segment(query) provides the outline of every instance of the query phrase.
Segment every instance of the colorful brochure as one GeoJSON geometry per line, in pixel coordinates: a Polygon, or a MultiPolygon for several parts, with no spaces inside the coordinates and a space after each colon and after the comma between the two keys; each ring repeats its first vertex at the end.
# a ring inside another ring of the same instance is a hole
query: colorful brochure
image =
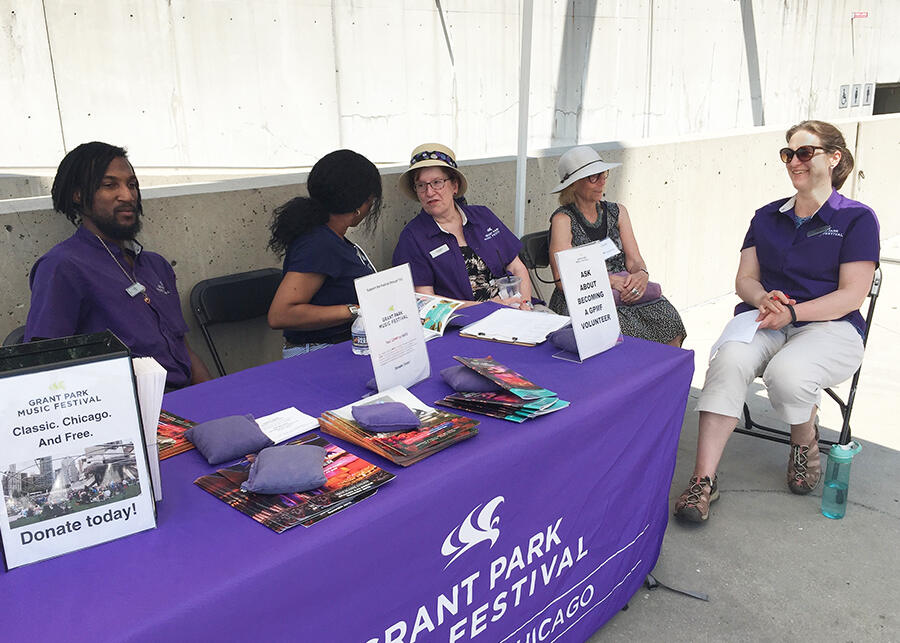
{"type": "Polygon", "coordinates": [[[357,502],[372,495],[379,487],[393,479],[394,475],[352,454],[314,433],[308,433],[289,443],[322,446],[326,451],[324,471],[327,479],[326,484],[317,489],[299,493],[281,494],[259,494],[241,491],[240,486],[248,477],[254,456],[250,455],[235,465],[221,469],[212,474],[198,478],[194,483],[231,506],[278,533],[300,524],[309,526],[344,509],[357,502]]]}
{"type": "Polygon", "coordinates": [[[442,336],[452,319],[456,317],[455,311],[464,306],[465,302],[453,299],[420,293],[416,293],[415,296],[426,341],[442,336]]]}
{"type": "Polygon", "coordinates": [[[478,420],[435,409],[424,404],[403,387],[394,387],[388,391],[368,397],[341,408],[324,412],[318,420],[323,431],[372,451],[401,466],[408,466],[454,444],[477,435],[478,420]],[[353,418],[352,406],[374,404],[382,402],[401,402],[413,411],[420,419],[420,427],[412,430],[387,433],[370,432],[362,428],[353,418]]]}
{"type": "Polygon", "coordinates": [[[490,356],[483,358],[470,358],[454,356],[457,361],[486,377],[508,391],[521,398],[527,400],[550,397],[556,397],[555,393],[547,389],[538,386],[515,371],[499,363],[490,356]]]}
{"type": "Polygon", "coordinates": [[[157,430],[157,435],[159,450],[159,459],[162,460],[187,451],[193,449],[194,445],[184,436],[185,431],[195,425],[196,423],[169,412],[161,410],[157,430]]]}

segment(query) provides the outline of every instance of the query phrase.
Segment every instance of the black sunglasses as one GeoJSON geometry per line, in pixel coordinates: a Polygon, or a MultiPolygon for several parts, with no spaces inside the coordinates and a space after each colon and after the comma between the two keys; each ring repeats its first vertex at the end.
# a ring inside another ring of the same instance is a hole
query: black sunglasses
{"type": "Polygon", "coordinates": [[[795,150],[788,147],[782,148],[779,152],[781,160],[785,163],[789,163],[793,158],[796,155],[801,162],[808,162],[815,154],[816,150],[820,150],[827,151],[826,148],[820,146],[804,145],[795,150]]]}

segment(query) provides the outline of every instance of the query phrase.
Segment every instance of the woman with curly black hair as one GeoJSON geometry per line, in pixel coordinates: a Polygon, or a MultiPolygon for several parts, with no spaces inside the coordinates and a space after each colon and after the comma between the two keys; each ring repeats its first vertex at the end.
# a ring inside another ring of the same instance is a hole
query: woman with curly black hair
{"type": "Polygon", "coordinates": [[[284,255],[283,278],[269,309],[268,321],[271,328],[284,330],[284,358],[296,356],[350,339],[350,328],[358,312],[358,301],[353,281],[358,277],[373,273],[375,269],[362,249],[344,236],[347,231],[365,220],[370,228],[377,222],[382,196],[381,176],[372,162],[352,150],[338,150],[325,156],[314,165],[307,180],[308,197],[296,197],[276,209],[270,226],[271,236],[268,246],[277,254],[284,255]]]}

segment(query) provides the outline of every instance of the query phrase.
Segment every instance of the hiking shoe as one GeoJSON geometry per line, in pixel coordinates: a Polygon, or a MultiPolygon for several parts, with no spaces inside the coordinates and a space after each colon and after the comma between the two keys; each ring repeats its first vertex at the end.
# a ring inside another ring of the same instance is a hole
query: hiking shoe
{"type": "Polygon", "coordinates": [[[818,446],[819,434],[818,426],[816,424],[814,436],[809,444],[797,444],[791,441],[790,454],[787,473],[787,480],[790,491],[796,494],[803,495],[810,493],[818,484],[821,477],[820,451],[818,446]]]}
{"type": "Polygon", "coordinates": [[[694,522],[701,522],[708,519],[710,503],[719,498],[716,475],[712,480],[707,476],[702,478],[695,476],[690,479],[690,486],[681,495],[676,503],[674,514],[678,519],[694,522]]]}

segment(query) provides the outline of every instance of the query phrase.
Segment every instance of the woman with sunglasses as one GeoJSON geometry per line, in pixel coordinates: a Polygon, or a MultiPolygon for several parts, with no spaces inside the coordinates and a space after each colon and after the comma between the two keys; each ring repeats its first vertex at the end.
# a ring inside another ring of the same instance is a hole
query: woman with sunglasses
{"type": "Polygon", "coordinates": [[[609,238],[620,251],[606,261],[611,286],[617,296],[617,308],[622,334],[680,347],[687,333],[678,312],[658,289],[652,296],[648,294],[649,273],[638,248],[628,212],[624,205],[603,200],[604,192],[609,170],[622,164],[604,162],[592,147],[580,146],[569,150],[561,156],[558,165],[560,181],[550,192],[559,194],[560,207],[551,215],[549,247],[551,267],[556,284],[549,306],[555,313],[568,315],[568,307],[561,287],[555,257],[555,252],[609,238]]]}
{"type": "Polygon", "coordinates": [[[467,204],[463,196],[468,188],[466,178],[458,168],[453,150],[437,143],[426,143],[415,148],[411,155],[410,168],[400,176],[399,188],[408,198],[421,204],[422,210],[405,227],[400,235],[393,256],[393,265],[409,263],[416,292],[473,302],[492,300],[512,307],[531,309],[531,284],[527,270],[518,256],[522,244],[488,207],[467,204]],[[497,279],[509,275],[520,277],[519,296],[500,299],[497,279]]]}
{"type": "Polygon", "coordinates": [[[268,321],[272,329],[284,329],[284,358],[293,357],[351,339],[351,326],[359,311],[354,279],[376,272],[364,251],[345,236],[348,230],[365,220],[370,230],[377,221],[382,197],[381,177],[376,167],[365,157],[350,150],[339,150],[326,155],[314,165],[307,179],[308,197],[296,197],[274,210],[269,246],[277,255],[284,255],[283,278],[269,309],[268,321]]]}
{"type": "Polygon", "coordinates": [[[790,454],[787,470],[787,485],[794,494],[807,494],[816,487],[821,476],[816,415],[821,389],[839,384],[859,369],[863,356],[864,321],[859,310],[870,289],[880,250],[878,221],[872,209],[837,192],[853,169],[853,159],[838,128],[822,121],[804,121],[786,132],[788,146],[779,151],[796,193],[759,208],[752,219],[742,247],[735,289],[742,300],[734,314],[756,310],[759,328],[749,343],[725,342],[711,361],[697,406],[700,412],[698,447],[693,475],[687,488],[675,505],[675,516],[694,522],[707,520],[710,503],[718,498],[717,468],[725,446],[740,416],[750,381],[761,374],[776,414],[791,427],[790,454]]]}

